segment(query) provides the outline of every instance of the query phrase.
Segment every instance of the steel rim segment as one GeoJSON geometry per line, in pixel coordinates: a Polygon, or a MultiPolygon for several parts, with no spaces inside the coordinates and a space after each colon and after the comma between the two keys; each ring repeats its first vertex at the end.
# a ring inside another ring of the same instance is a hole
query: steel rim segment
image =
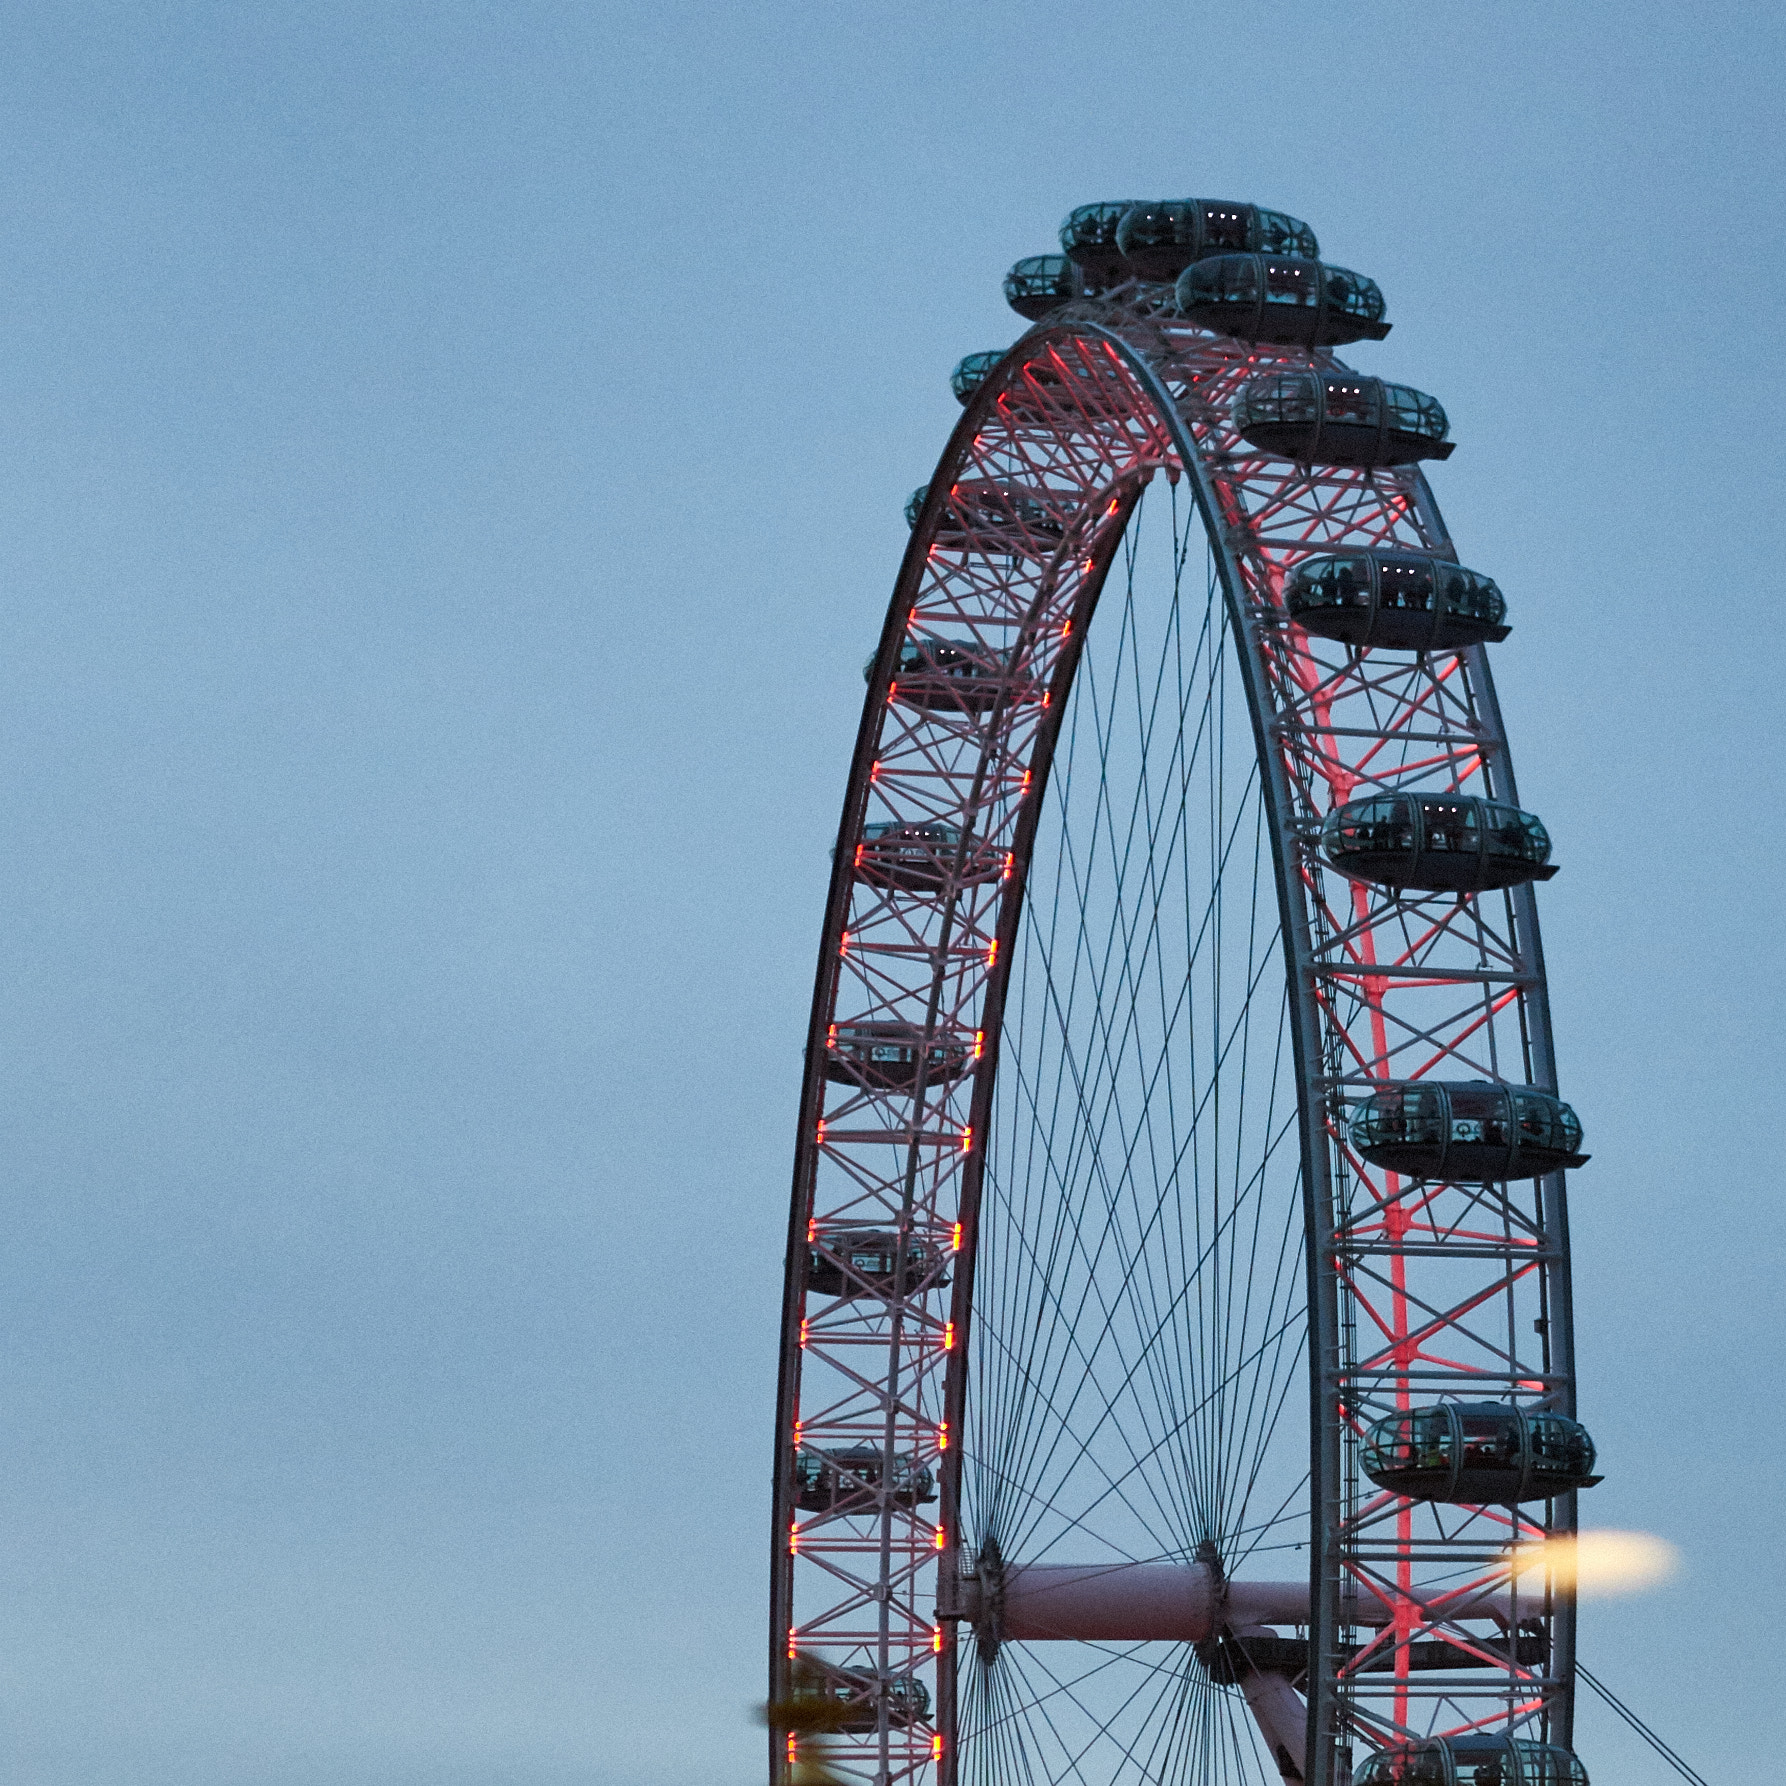
{"type": "Polygon", "coordinates": [[[777,1434],[771,1634],[771,1762],[784,1781],[814,1747],[846,1779],[957,1778],[956,1682],[965,1586],[982,1560],[958,1525],[980,1199],[1003,1016],[1032,848],[1082,646],[1135,502],[1155,470],[1186,475],[1208,535],[1249,709],[1276,875],[1298,1088],[1308,1275],[1310,1426],[1307,1779],[1337,1781],[1350,1751],[1437,1732],[1520,1727],[1569,1743],[1573,1621],[1567,1597],[1544,1587],[1507,1607],[1514,1547],[1574,1526],[1573,1497],[1521,1509],[1427,1508],[1372,1489],[1356,1468],[1362,1430],[1377,1414],[1444,1397],[1514,1400],[1574,1412],[1562,1176],[1523,1185],[1428,1185],[1375,1170],[1351,1146],[1348,1115],[1373,1084],[1488,1078],[1556,1090],[1533,894],[1404,894],[1340,878],[1315,852],[1321,819],[1338,803],[1379,790],[1447,791],[1518,801],[1484,650],[1418,656],[1325,645],[1289,623],[1280,604],[1284,570],[1308,555],[1382,546],[1456,555],[1417,471],[1294,467],[1240,442],[1227,418],[1238,385],[1260,370],[1337,361],[1253,348],[1112,304],[1087,303],[1030,331],[974,396],[940,461],[901,570],[872,672],[834,863],[808,1041],[787,1257],[777,1434]],[[912,638],[962,641],[981,672],[970,699],[898,680],[912,638]],[[911,827],[922,872],[864,874],[869,825],[911,827]],[[1480,1623],[1492,1599],[1521,1638],[1496,1644],[1480,1623]]]}

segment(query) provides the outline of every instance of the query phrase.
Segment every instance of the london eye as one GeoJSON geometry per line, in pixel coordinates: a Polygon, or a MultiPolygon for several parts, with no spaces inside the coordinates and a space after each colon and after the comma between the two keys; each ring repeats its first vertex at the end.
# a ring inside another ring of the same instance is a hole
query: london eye
{"type": "Polygon", "coordinates": [[[824,917],[798,1128],[780,1361],[771,1606],[771,1769],[777,1782],[1319,1782],[1321,1786],[1573,1786],[1574,1601],[1546,1560],[1598,1476],[1575,1396],[1565,1175],[1588,1157],[1553,1054],[1535,888],[1557,870],[1542,817],[1522,807],[1490,668],[1524,598],[1449,534],[1420,466],[1453,450],[1438,400],[1342,363],[1335,350],[1390,332],[1376,283],[1326,260],[1307,224],[1246,202],[1091,203],[1066,219],[1059,253],[1018,262],[1004,288],[1028,332],[955,368],[961,418],[908,513],[912,532],[868,677],[824,917]]]}

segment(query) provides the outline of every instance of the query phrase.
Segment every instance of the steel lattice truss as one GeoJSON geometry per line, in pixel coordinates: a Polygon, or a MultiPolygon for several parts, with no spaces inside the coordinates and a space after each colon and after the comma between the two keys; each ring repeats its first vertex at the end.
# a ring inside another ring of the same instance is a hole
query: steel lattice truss
{"type": "MultiPolygon", "coordinates": [[[[1315,1288],[1310,1311],[1316,1451],[1315,1779],[1332,1780],[1337,1748],[1527,1719],[1568,1742],[1571,1609],[1541,1595],[1510,1608],[1523,1640],[1490,1645],[1463,1619],[1514,1590],[1510,1547],[1574,1524],[1573,1499],[1510,1511],[1415,1504],[1362,1483],[1354,1454],[1361,1429],[1383,1412],[1449,1396],[1572,1402],[1562,1184],[1418,1185],[1360,1161],[1346,1141],[1347,1111],[1376,1081],[1495,1079],[1555,1089],[1531,892],[1398,896],[1339,877],[1313,848],[1322,817],[1336,804],[1384,788],[1516,796],[1484,655],[1363,653],[1308,636],[1284,616],[1283,573],[1305,555],[1347,547],[1406,546],[1456,556],[1418,471],[1298,467],[1257,453],[1233,433],[1228,408],[1244,377],[1311,356],[1247,346],[1104,300],[1077,306],[1029,333],[976,396],[940,461],[900,577],[874,668],[837,850],[809,1044],[790,1243],[778,1448],[774,1625],[779,1701],[801,1670],[847,1707],[827,1749],[845,1776],[891,1782],[933,1767],[952,1780],[955,1625],[936,1618],[937,1596],[963,1567],[954,1521],[980,1178],[1004,993],[1038,808],[1083,637],[1139,490],[1156,471],[1192,481],[1247,662],[1279,855],[1294,1004],[1304,1024],[1303,1146],[1315,1288]],[[951,709],[899,688],[901,645],[915,637],[964,640],[1008,666],[995,702],[951,709]],[[885,1083],[838,1042],[874,1026],[917,1037],[919,1064],[903,1083],[885,1083]],[[876,1455],[876,1470],[838,1463],[834,1507],[802,1511],[794,1487],[797,1456],[876,1455]],[[1493,1666],[1414,1672],[1413,1646],[1438,1639],[1493,1666]],[[1390,1623],[1342,1631],[1341,1590],[1383,1601],[1390,1623]],[[940,1480],[940,1499],[920,1502],[894,1485],[927,1468],[940,1480]]],[[[789,1762],[801,1739],[781,1733],[774,1753],[789,1762]]]]}

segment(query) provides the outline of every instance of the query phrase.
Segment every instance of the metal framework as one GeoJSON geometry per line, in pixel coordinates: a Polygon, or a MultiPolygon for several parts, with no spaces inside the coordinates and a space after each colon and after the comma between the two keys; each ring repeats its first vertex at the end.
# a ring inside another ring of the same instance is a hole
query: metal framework
{"type": "MultiPolygon", "coordinates": [[[[1327,352],[1250,347],[1151,311],[1145,286],[1066,306],[1024,335],[977,392],[944,451],[911,537],[873,666],[836,849],[809,1031],[789,1234],[776,1443],[771,1712],[773,1777],[792,1780],[809,1743],[837,1776],[886,1784],[933,1771],[948,1786],[960,1776],[964,1655],[991,1629],[994,1586],[1022,1572],[963,1527],[962,1463],[972,1411],[975,1279],[1001,1041],[1038,825],[1088,629],[1139,498],[1156,473],[1188,489],[1206,537],[1254,742],[1285,967],[1267,1002],[1283,1006],[1296,1082],[1310,1403],[1306,1599],[1264,1618],[1306,1632],[1295,1678],[1309,1709],[1294,1741],[1259,1715],[1281,1772],[1339,1786],[1357,1749],[1483,1727],[1571,1741],[1573,1606],[1560,1589],[1521,1594],[1519,1546],[1574,1527],[1574,1496],[1513,1510],[1430,1505],[1375,1490],[1357,1469],[1362,1429],[1379,1414],[1442,1398],[1494,1399],[1575,1411],[1563,1178],[1496,1185],[1419,1182],[1370,1167],[1348,1141],[1348,1111],[1383,1082],[1482,1079],[1556,1089],[1533,891],[1403,895],[1338,876],[1314,848],[1332,807],[1382,789],[1517,796],[1484,648],[1432,654],[1357,650],[1309,636],[1282,609],[1283,574],[1308,554],[1394,545],[1457,557],[1418,470],[1309,467],[1263,456],[1234,433],[1229,406],[1244,378],[1277,367],[1345,368],[1327,352]],[[910,668],[909,640],[962,639],[1004,671],[971,699],[941,693],[910,668]],[[870,1066],[860,1036],[909,1041],[898,1066],[870,1066]],[[825,1505],[800,1495],[799,1456],[829,1471],[825,1505]]],[[[1207,1601],[1165,1636],[1220,1636],[1224,1562],[1208,1549],[1164,1559],[1207,1601]]],[[[1210,1669],[1208,1645],[1172,1652],[1178,1670],[1210,1669]]],[[[1095,1616],[1067,1636],[1106,1637],[1095,1616]]]]}

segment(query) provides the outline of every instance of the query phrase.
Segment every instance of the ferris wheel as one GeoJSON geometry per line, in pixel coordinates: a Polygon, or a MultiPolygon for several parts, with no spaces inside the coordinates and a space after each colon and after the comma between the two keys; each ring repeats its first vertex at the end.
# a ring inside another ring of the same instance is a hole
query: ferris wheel
{"type": "Polygon", "coordinates": [[[1575,1527],[1577,1493],[1599,1479],[1575,1402],[1564,1172],[1583,1163],[1581,1125],[1559,1094],[1533,888],[1556,871],[1544,825],[1520,804],[1489,665],[1509,612],[1493,580],[1462,565],[1418,464],[1452,452],[1438,402],[1340,363],[1332,350],[1389,332],[1375,283],[1323,261],[1306,224],[1247,203],[1088,204],[1066,220],[1061,253],[1018,262],[1004,289],[1031,327],[1008,351],[969,355],[952,380],[965,411],[908,515],[913,530],[874,659],[833,863],[806,1055],[788,1246],[776,1442],[770,1717],[774,1779],[988,1786],[1304,1780],[1324,1786],[1585,1786],[1572,1746],[1574,1605],[1543,1547],[1575,1527]]]}

